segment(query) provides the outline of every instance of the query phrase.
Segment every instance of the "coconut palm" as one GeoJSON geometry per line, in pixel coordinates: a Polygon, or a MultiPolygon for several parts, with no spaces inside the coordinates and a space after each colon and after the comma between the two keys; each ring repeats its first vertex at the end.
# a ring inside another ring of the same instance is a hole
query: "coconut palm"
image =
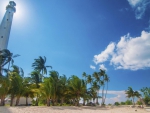
{"type": "Polygon", "coordinates": [[[134,91],[131,87],[128,87],[128,90],[125,91],[125,95],[126,93],[128,98],[132,98],[133,105],[135,105],[134,100],[135,97],[139,97],[138,98],[142,95],[141,94],[140,95],[138,91],[134,91]]]}
{"type": "Polygon", "coordinates": [[[13,104],[13,101],[16,96],[16,107],[19,103],[20,97],[22,96],[23,92],[23,76],[24,74],[22,69],[15,65],[14,66],[13,64],[12,69],[9,73],[10,85],[11,83],[9,92],[11,96],[11,102],[10,106],[14,105],[13,104]]]}
{"type": "Polygon", "coordinates": [[[41,79],[40,80],[41,76],[41,75],[39,71],[33,71],[30,73],[31,77],[31,82],[34,83],[35,83],[36,87],[35,86],[34,90],[31,91],[35,92],[36,96],[36,104],[34,105],[38,106],[38,105],[39,91],[38,91],[40,87],[41,79]]]}
{"type": "MultiPolygon", "coordinates": [[[[32,68],[33,67],[35,71],[41,72],[42,76],[44,76],[44,74],[47,74],[47,69],[48,67],[52,68],[52,66],[45,66],[46,62],[46,58],[44,55],[43,59],[40,55],[38,59],[34,59],[34,63],[32,64],[32,68]]],[[[41,80],[42,82],[42,77],[41,80]]]]}
{"type": "Polygon", "coordinates": [[[105,70],[100,69],[100,72],[99,73],[102,78],[102,81],[101,79],[100,83],[102,87],[102,103],[100,104],[104,105],[104,104],[105,96],[104,98],[105,94],[104,96],[105,83],[105,76],[107,76],[107,73],[106,75],[105,70]]]}
{"type": "Polygon", "coordinates": [[[43,98],[45,98],[47,103],[47,106],[50,106],[50,101],[52,93],[52,84],[50,80],[50,78],[45,78],[43,83],[42,84],[40,88],[41,93],[43,98]]]}
{"type": "Polygon", "coordinates": [[[73,75],[72,75],[69,80],[69,85],[68,83],[69,87],[69,91],[71,92],[69,92],[72,96],[74,101],[75,101],[78,103],[76,104],[78,107],[79,103],[80,96],[81,98],[84,92],[85,92],[86,86],[84,82],[84,80],[79,79],[77,76],[73,75]]]}
{"type": "Polygon", "coordinates": [[[96,104],[100,104],[98,102],[99,94],[98,96],[99,92],[100,86],[97,81],[94,81],[92,84],[92,89],[94,89],[96,93],[96,104]]]}
{"type": "Polygon", "coordinates": [[[59,79],[59,83],[60,83],[58,88],[58,92],[60,93],[58,93],[61,100],[61,105],[60,103],[61,107],[63,103],[65,98],[68,93],[67,94],[68,90],[68,80],[66,76],[67,75],[62,75],[64,76],[60,76],[59,79]]]}
{"type": "Polygon", "coordinates": [[[58,95],[57,96],[58,92],[58,89],[60,85],[59,78],[59,73],[56,71],[50,71],[50,81],[52,85],[51,93],[53,94],[51,96],[52,100],[52,104],[55,105],[57,103],[58,95]]]}
{"type": "Polygon", "coordinates": [[[108,87],[108,83],[110,80],[109,76],[106,74],[104,80],[107,84],[106,89],[104,100],[104,105],[105,103],[105,101],[107,93],[108,87]]]}
{"type": "Polygon", "coordinates": [[[4,70],[8,72],[9,70],[10,64],[10,62],[12,66],[14,62],[13,58],[20,56],[21,55],[16,54],[18,55],[13,55],[13,53],[12,53],[7,49],[2,49],[4,50],[0,50],[0,76],[2,76],[2,70],[4,70]],[[7,64],[8,64],[8,68],[7,69],[3,67],[7,64]]]}
{"type": "Polygon", "coordinates": [[[24,90],[23,91],[23,95],[26,99],[26,106],[28,106],[28,99],[29,97],[33,98],[34,92],[32,91],[32,87],[30,86],[32,86],[31,82],[31,78],[29,77],[25,77],[23,80],[23,84],[24,90]]]}
{"type": "Polygon", "coordinates": [[[3,76],[0,76],[0,97],[1,101],[0,105],[3,106],[5,105],[5,99],[8,93],[10,86],[10,82],[8,78],[3,76]]]}

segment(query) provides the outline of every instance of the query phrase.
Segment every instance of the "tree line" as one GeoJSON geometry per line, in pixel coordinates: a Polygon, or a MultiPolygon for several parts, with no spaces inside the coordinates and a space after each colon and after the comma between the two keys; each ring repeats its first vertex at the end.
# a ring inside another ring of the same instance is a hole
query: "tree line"
{"type": "Polygon", "coordinates": [[[68,79],[66,75],[59,75],[58,71],[52,70],[47,72],[47,68],[52,68],[52,66],[46,66],[46,56],[43,57],[39,56],[36,60],[35,58],[32,64],[33,71],[31,72],[29,77],[25,77],[24,74],[23,69],[18,66],[14,65],[14,58],[19,56],[21,55],[13,55],[9,50],[5,49],[0,51],[0,101],[1,99],[0,105],[3,106],[5,105],[5,99],[8,95],[10,98],[10,106],[14,106],[12,105],[18,106],[21,97],[25,97],[26,99],[26,105],[28,105],[28,98],[32,98],[33,99],[32,104],[38,106],[39,104],[48,105],[46,106],[54,105],[52,106],[59,105],[63,106],[62,105],[66,104],[79,106],[79,102],[81,98],[83,100],[83,104],[84,106],[87,102],[88,104],[91,99],[95,105],[100,104],[105,105],[105,101],[107,93],[108,87],[108,83],[110,80],[109,76],[106,74],[105,70],[100,70],[99,72],[95,72],[91,75],[87,74],[84,71],[82,75],[83,79],[82,79],[75,75],[71,75],[68,79]],[[101,103],[97,100],[101,97],[101,103]],[[48,74],[50,76],[44,76],[48,74]],[[15,104],[13,103],[15,98],[15,104]],[[101,90],[101,95],[99,95],[101,90]]]}

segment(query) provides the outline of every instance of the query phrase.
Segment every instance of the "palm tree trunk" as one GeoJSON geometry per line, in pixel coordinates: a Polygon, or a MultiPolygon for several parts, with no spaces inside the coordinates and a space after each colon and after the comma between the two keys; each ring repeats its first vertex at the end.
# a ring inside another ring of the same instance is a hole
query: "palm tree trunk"
{"type": "Polygon", "coordinates": [[[83,106],[85,106],[85,99],[83,97],[83,106]]]}
{"type": "Polygon", "coordinates": [[[26,106],[28,106],[28,96],[26,96],[26,106]]]}
{"type": "Polygon", "coordinates": [[[3,96],[2,95],[1,100],[0,106],[4,106],[5,104],[5,97],[3,96]]]}
{"type": "Polygon", "coordinates": [[[20,96],[18,96],[16,100],[16,105],[14,106],[18,106],[20,98],[20,96]]]}
{"type": "Polygon", "coordinates": [[[47,98],[47,106],[50,106],[50,100],[51,99],[47,98]]]}
{"type": "Polygon", "coordinates": [[[11,99],[10,106],[13,106],[14,95],[11,95],[11,99]]]}
{"type": "Polygon", "coordinates": [[[108,81],[107,83],[107,87],[105,95],[104,102],[105,104],[106,94],[107,96],[108,85],[108,81]]]}
{"type": "Polygon", "coordinates": [[[60,104],[62,107],[64,100],[64,98],[61,98],[61,104],[60,104]]]}
{"type": "Polygon", "coordinates": [[[37,96],[35,106],[38,106],[38,93],[37,96]]]}
{"type": "Polygon", "coordinates": [[[102,105],[104,105],[104,89],[105,85],[103,85],[102,94],[102,105]]]}
{"type": "Polygon", "coordinates": [[[133,107],[135,105],[134,101],[134,97],[132,97],[133,101],[133,107]]]}

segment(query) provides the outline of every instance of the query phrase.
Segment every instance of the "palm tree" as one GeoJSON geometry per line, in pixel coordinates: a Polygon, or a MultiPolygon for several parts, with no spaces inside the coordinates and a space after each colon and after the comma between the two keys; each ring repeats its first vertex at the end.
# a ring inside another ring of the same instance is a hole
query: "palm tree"
{"type": "Polygon", "coordinates": [[[110,80],[109,76],[106,74],[105,77],[104,81],[107,83],[106,91],[104,101],[105,104],[105,101],[107,93],[108,87],[108,83],[110,80]]]}
{"type": "MultiPolygon", "coordinates": [[[[32,68],[33,67],[35,71],[41,72],[43,78],[44,74],[47,74],[47,69],[48,67],[52,68],[52,66],[45,66],[46,62],[46,58],[44,55],[43,59],[40,55],[38,59],[34,59],[34,63],[32,64],[32,68]]],[[[42,77],[41,80],[42,82],[42,77]]]]}
{"type": "Polygon", "coordinates": [[[67,75],[62,75],[64,76],[60,76],[59,79],[59,84],[60,82],[58,89],[59,87],[58,92],[60,93],[58,93],[60,97],[61,101],[61,105],[60,103],[61,107],[64,101],[65,97],[68,93],[67,94],[68,88],[68,80],[66,76],[67,75]]]}
{"type": "Polygon", "coordinates": [[[28,99],[29,97],[33,98],[34,92],[32,91],[32,87],[30,86],[32,86],[31,82],[31,78],[29,77],[25,77],[23,80],[23,84],[24,90],[23,91],[23,95],[26,99],[26,106],[28,106],[28,99]]]}
{"type": "Polygon", "coordinates": [[[1,101],[0,105],[3,106],[5,105],[5,100],[6,96],[8,93],[10,86],[10,82],[8,78],[3,76],[0,76],[0,97],[1,101]]]}
{"type": "Polygon", "coordinates": [[[94,72],[92,76],[94,77],[95,81],[93,83],[94,86],[93,87],[97,88],[97,95],[96,104],[99,104],[98,101],[99,96],[100,98],[99,94],[101,83],[101,77],[100,72],[94,72]]]}
{"type": "Polygon", "coordinates": [[[16,95],[17,100],[16,98],[16,107],[19,103],[20,97],[22,96],[23,92],[23,79],[24,73],[22,69],[15,65],[13,65],[12,68],[13,68],[12,71],[9,72],[10,84],[11,84],[10,87],[10,91],[9,92],[11,96],[11,102],[10,106],[14,105],[13,104],[13,101],[16,95]]]}
{"type": "Polygon", "coordinates": [[[100,73],[99,73],[102,78],[102,80],[100,82],[101,86],[103,86],[102,91],[102,103],[100,104],[104,105],[105,96],[104,98],[105,94],[104,96],[105,83],[105,76],[107,76],[105,72],[105,70],[100,69],[100,73]]]}
{"type": "Polygon", "coordinates": [[[52,99],[52,103],[54,106],[56,102],[57,104],[58,94],[57,96],[58,92],[58,87],[60,86],[59,77],[59,73],[56,71],[50,71],[50,82],[52,83],[52,87],[51,92],[52,90],[51,94],[52,93],[51,97],[52,99]]]}
{"type": "Polygon", "coordinates": [[[14,60],[12,59],[21,55],[16,54],[18,55],[13,55],[13,53],[12,53],[7,49],[2,49],[4,50],[0,50],[0,76],[2,76],[2,71],[3,69],[7,71],[8,72],[9,71],[10,63],[10,61],[13,66],[14,60]],[[8,68],[7,69],[3,67],[7,64],[8,64],[8,68]]]}
{"type": "Polygon", "coordinates": [[[88,83],[92,84],[93,80],[91,75],[88,75],[87,78],[87,83],[88,83]]]}
{"type": "Polygon", "coordinates": [[[50,80],[50,78],[45,78],[44,81],[41,86],[40,89],[42,96],[42,97],[46,98],[47,106],[50,106],[50,101],[52,93],[52,84],[50,80]]]}
{"type": "Polygon", "coordinates": [[[79,79],[77,76],[73,75],[72,75],[69,80],[69,92],[72,96],[74,99],[73,100],[77,102],[77,107],[79,104],[79,100],[81,96],[82,98],[83,93],[85,92],[86,86],[84,82],[84,80],[79,79]]]}
{"type": "Polygon", "coordinates": [[[131,87],[128,87],[128,90],[125,91],[125,95],[126,93],[128,98],[132,98],[133,105],[135,105],[134,100],[135,97],[139,97],[138,98],[142,95],[141,94],[140,95],[138,91],[134,91],[131,87]]]}
{"type": "Polygon", "coordinates": [[[35,91],[31,90],[36,93],[36,104],[34,105],[38,106],[38,101],[39,95],[38,90],[40,87],[39,83],[40,85],[41,81],[41,78],[40,80],[41,76],[40,72],[36,71],[33,71],[30,73],[31,77],[32,81],[31,79],[32,83],[35,83],[36,87],[37,88],[33,90],[35,91]]]}
{"type": "Polygon", "coordinates": [[[96,92],[96,104],[100,104],[98,102],[99,95],[97,94],[99,94],[100,84],[99,86],[97,81],[94,81],[92,85],[92,90],[93,88],[96,92]]]}

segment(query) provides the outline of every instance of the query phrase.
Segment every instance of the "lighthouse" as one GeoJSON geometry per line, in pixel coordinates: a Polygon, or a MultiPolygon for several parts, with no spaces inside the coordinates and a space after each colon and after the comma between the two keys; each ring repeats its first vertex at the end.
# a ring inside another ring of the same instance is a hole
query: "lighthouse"
{"type": "Polygon", "coordinates": [[[6,11],[2,21],[0,25],[0,50],[7,49],[9,38],[10,33],[11,29],[12,22],[13,18],[13,15],[16,11],[16,7],[15,9],[16,3],[14,1],[10,1],[8,5],[6,7],[6,11]]]}

